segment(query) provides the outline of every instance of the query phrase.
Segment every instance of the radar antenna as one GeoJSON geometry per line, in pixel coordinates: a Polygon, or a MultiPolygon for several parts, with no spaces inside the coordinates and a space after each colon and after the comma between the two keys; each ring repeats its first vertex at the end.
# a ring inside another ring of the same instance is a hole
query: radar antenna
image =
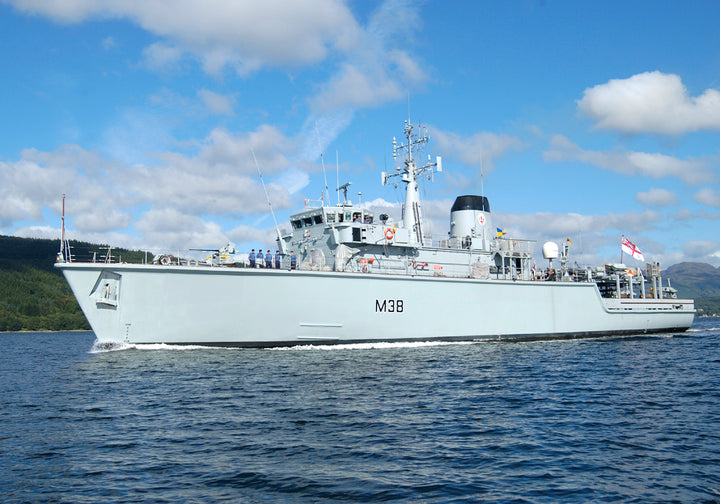
{"type": "Polygon", "coordinates": [[[337,188],[337,191],[343,191],[343,196],[344,200],[342,205],[344,206],[348,206],[349,204],[347,198],[348,187],[351,185],[351,182],[347,182],[337,188]]]}

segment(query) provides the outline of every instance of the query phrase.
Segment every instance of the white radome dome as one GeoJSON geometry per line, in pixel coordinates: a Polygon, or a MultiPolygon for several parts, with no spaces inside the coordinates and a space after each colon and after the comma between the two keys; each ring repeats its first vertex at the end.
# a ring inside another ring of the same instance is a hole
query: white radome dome
{"type": "Polygon", "coordinates": [[[542,251],[544,259],[554,259],[558,258],[559,250],[558,245],[553,242],[547,242],[543,244],[542,251]]]}

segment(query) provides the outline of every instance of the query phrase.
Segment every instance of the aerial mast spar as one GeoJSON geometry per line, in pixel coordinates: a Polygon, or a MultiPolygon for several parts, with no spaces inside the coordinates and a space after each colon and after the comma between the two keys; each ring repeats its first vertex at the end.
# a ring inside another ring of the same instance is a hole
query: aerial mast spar
{"type": "Polygon", "coordinates": [[[66,241],[65,236],[65,192],[62,195],[62,204],[61,227],[61,238],[60,249],[57,258],[57,262],[65,262],[66,258],[65,245],[66,241]]]}

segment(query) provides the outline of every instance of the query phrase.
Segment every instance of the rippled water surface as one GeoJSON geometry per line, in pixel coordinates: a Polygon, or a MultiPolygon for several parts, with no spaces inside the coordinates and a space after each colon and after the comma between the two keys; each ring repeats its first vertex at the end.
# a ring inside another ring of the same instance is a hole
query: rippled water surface
{"type": "Polygon", "coordinates": [[[720,503],[720,319],[699,319],[691,331],[680,335],[520,343],[422,344],[333,347],[302,347],[280,350],[141,347],[109,352],[93,352],[93,333],[0,333],[0,493],[2,502],[437,502],[693,502],[720,503]]]}

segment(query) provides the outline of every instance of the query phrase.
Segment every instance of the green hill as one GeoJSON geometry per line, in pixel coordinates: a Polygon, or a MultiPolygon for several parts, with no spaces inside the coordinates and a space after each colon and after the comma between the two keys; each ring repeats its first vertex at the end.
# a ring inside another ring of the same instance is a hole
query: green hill
{"type": "MultiPolygon", "coordinates": [[[[0,236],[0,331],[41,330],[70,330],[90,328],[62,274],[54,266],[59,247],[59,240],[34,239],[0,236]]],[[[79,260],[92,260],[93,255],[99,259],[105,255],[107,247],[81,242],[70,241],[71,249],[79,260]]],[[[113,256],[122,258],[126,262],[141,262],[145,253],[136,251],[113,250],[113,256]]]]}
{"type": "Polygon", "coordinates": [[[671,281],[672,286],[676,288],[680,297],[700,298],[707,297],[716,297],[720,296],[720,268],[716,268],[709,264],[705,263],[685,262],[671,266],[662,272],[663,278],[671,281]]]}
{"type": "Polygon", "coordinates": [[[720,315],[720,269],[706,263],[684,262],[669,267],[662,272],[664,282],[667,278],[678,291],[678,296],[695,299],[699,315],[720,315]]]}

